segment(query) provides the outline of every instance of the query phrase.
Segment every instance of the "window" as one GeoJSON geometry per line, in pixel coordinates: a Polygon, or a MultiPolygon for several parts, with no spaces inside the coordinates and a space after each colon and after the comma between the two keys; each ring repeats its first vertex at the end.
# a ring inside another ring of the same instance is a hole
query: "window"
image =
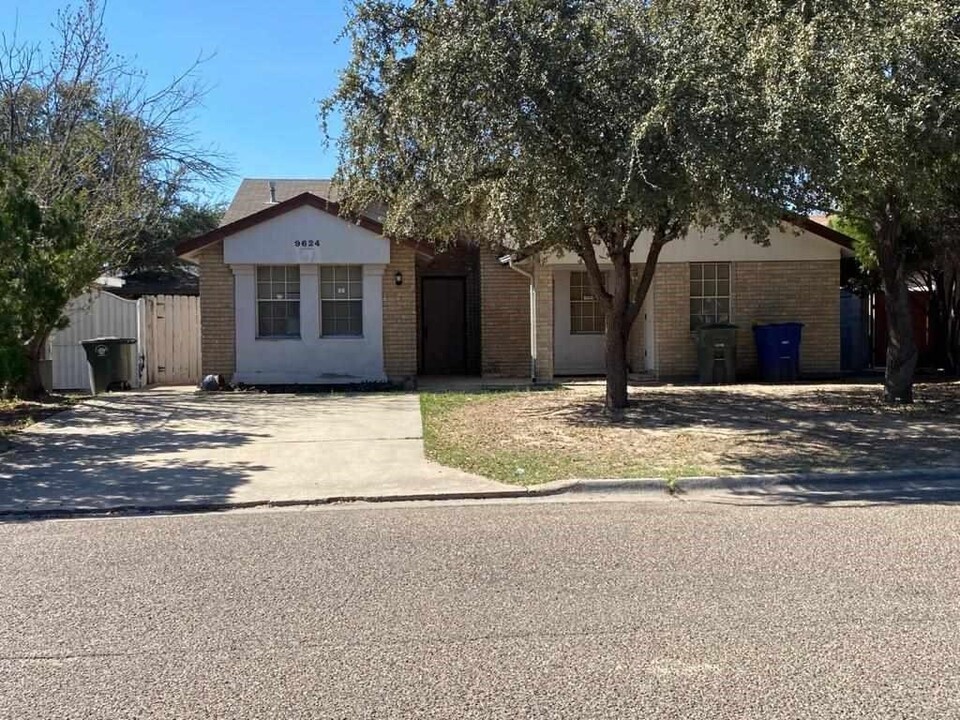
{"type": "Polygon", "coordinates": [[[730,322],[731,315],[730,308],[730,263],[691,263],[690,268],[690,329],[695,330],[705,324],[730,322]]]}
{"type": "Polygon", "coordinates": [[[264,338],[277,337],[295,338],[300,336],[300,277],[299,266],[258,266],[257,271],[257,297],[258,337],[264,338]]]}
{"type": "Polygon", "coordinates": [[[321,336],[362,336],[362,315],[363,275],[361,266],[320,266],[321,336]]]}
{"type": "MultiPolygon", "coordinates": [[[[573,271],[570,276],[570,328],[571,334],[603,334],[605,330],[605,319],[602,307],[591,286],[588,273],[584,271],[573,271]]],[[[604,274],[604,283],[606,279],[604,274]]]]}

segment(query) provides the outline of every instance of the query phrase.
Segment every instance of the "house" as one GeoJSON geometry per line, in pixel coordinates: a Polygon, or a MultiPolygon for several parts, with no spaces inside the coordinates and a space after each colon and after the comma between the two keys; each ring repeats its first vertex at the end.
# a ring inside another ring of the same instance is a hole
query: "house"
{"type": "MultiPolygon", "coordinates": [[[[244,179],[218,229],[180,244],[177,254],[199,265],[203,373],[219,373],[248,384],[324,384],[390,380],[403,383],[421,375],[455,374],[549,379],[557,375],[602,374],[604,319],[576,255],[519,258],[468,245],[438,254],[429,244],[386,239],[374,215],[353,221],[340,217],[335,190],[328,181],[244,179]]],[[[738,371],[747,377],[757,371],[751,324],[775,321],[799,321],[805,324],[801,355],[801,373],[828,376],[840,373],[840,262],[850,243],[847,237],[818,223],[797,219],[771,231],[769,246],[760,246],[741,234],[719,239],[715,233],[696,231],[664,248],[652,289],[630,338],[630,366],[632,371],[662,378],[694,377],[697,359],[691,331],[701,323],[728,320],[738,325],[738,371]]],[[[640,264],[647,253],[643,237],[634,250],[640,264]]]]}

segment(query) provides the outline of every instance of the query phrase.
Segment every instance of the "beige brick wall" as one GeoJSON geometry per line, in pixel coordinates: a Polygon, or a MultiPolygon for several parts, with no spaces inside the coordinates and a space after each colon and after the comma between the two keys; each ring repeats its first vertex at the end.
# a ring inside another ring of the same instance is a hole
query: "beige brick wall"
{"type": "Polygon", "coordinates": [[[660,263],[656,269],[654,284],[654,325],[657,374],[662,377],[681,377],[696,375],[696,357],[689,326],[689,265],[685,263],[660,263]]]}
{"type": "Polygon", "coordinates": [[[201,362],[203,374],[222,374],[229,379],[235,370],[235,311],[234,278],[232,270],[223,262],[223,242],[216,242],[198,252],[200,287],[201,328],[201,362]]]}
{"type": "Polygon", "coordinates": [[[795,262],[736,262],[733,269],[733,310],[738,326],[738,366],[745,372],[753,374],[758,372],[752,325],[757,323],[795,321],[804,323],[800,354],[800,373],[821,374],[840,373],[840,262],[830,260],[795,262]]]}
{"type": "Polygon", "coordinates": [[[554,344],[553,325],[554,321],[553,294],[554,280],[552,267],[538,262],[535,267],[535,285],[537,293],[537,377],[539,381],[548,382],[553,379],[554,369],[554,344]]]}
{"type": "Polygon", "coordinates": [[[407,245],[393,243],[391,247],[391,261],[384,272],[383,281],[383,340],[385,371],[391,381],[402,381],[417,375],[417,315],[415,251],[407,245]],[[395,280],[396,271],[403,273],[403,285],[397,286],[395,280]]]}
{"type": "Polygon", "coordinates": [[[493,252],[482,248],[480,257],[481,307],[481,363],[483,375],[494,377],[529,377],[530,367],[529,300],[529,282],[527,278],[507,267],[501,266],[493,252]]]}
{"type": "MultiPolygon", "coordinates": [[[[798,321],[805,324],[801,346],[801,373],[831,374],[840,372],[840,331],[839,308],[840,262],[828,260],[795,262],[732,262],[732,321],[738,325],[738,372],[745,378],[758,373],[752,326],[757,323],[788,321],[798,321]]],[[[693,377],[697,372],[695,348],[689,328],[689,263],[664,263],[658,267],[655,283],[655,330],[658,374],[662,377],[693,377]]]]}

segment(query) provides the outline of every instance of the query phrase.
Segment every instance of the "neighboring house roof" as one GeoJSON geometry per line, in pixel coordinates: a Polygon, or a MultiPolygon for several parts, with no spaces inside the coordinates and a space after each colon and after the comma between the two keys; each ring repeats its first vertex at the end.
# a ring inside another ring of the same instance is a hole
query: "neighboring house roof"
{"type": "MultiPolygon", "coordinates": [[[[176,248],[177,256],[189,257],[202,248],[238,232],[302,206],[310,206],[338,217],[380,235],[384,233],[382,223],[375,212],[368,212],[353,220],[341,216],[335,188],[329,180],[275,180],[245,179],[227,210],[219,227],[201,236],[183,241],[176,248]],[[271,201],[272,196],[277,202],[271,201]]],[[[432,247],[427,244],[409,240],[400,241],[423,254],[433,255],[432,247]]]]}

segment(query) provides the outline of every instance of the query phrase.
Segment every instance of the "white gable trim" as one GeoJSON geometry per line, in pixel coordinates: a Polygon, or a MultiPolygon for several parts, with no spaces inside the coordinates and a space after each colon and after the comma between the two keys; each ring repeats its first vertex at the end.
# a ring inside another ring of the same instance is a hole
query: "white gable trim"
{"type": "Polygon", "coordinates": [[[301,206],[230,235],[224,239],[224,263],[240,265],[323,264],[386,265],[390,260],[390,242],[382,236],[311,206],[301,206]]]}

